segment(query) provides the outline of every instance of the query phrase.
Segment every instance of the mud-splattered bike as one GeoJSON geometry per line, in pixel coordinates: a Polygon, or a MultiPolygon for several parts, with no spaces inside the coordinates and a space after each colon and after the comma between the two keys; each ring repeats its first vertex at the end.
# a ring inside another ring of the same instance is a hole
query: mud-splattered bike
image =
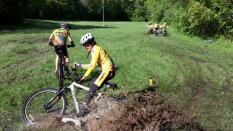
{"type": "MultiPolygon", "coordinates": [[[[83,85],[77,82],[78,81],[80,80],[76,72],[78,70],[76,69],[72,69],[72,81],[73,81],[70,85],[66,86],[63,87],[59,89],[53,88],[43,88],[38,91],[35,92],[26,99],[23,105],[22,112],[23,121],[28,125],[32,125],[39,122],[44,120],[47,117],[53,115],[64,115],[66,112],[67,107],[68,109],[68,103],[66,95],[66,93],[70,92],[71,93],[74,105],[75,105],[76,113],[79,113],[80,105],[76,95],[76,89],[74,88],[79,88],[88,91],[89,87],[83,85]]],[[[107,87],[110,88],[116,89],[117,88],[116,84],[112,83],[106,82],[107,87]]]]}

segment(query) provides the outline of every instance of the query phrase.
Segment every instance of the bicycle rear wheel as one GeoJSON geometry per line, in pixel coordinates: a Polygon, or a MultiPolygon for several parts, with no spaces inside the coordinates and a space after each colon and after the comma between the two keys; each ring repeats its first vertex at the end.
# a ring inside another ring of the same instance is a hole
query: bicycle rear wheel
{"type": "Polygon", "coordinates": [[[62,58],[60,60],[59,58],[58,69],[58,74],[59,86],[60,88],[64,87],[64,81],[65,73],[64,75],[65,71],[65,69],[64,65],[65,67],[64,62],[65,64],[64,60],[65,61],[63,56],[59,56],[62,58]]]}
{"type": "Polygon", "coordinates": [[[24,122],[28,125],[41,122],[44,120],[48,119],[48,117],[55,116],[59,114],[64,114],[67,104],[67,100],[64,94],[57,96],[58,89],[48,88],[44,88],[46,89],[42,89],[34,93],[29,97],[26,100],[23,106],[22,111],[22,115],[24,122]],[[48,107],[45,105],[49,103],[50,106],[48,107]],[[56,96],[58,97],[55,97],[56,96]]]}

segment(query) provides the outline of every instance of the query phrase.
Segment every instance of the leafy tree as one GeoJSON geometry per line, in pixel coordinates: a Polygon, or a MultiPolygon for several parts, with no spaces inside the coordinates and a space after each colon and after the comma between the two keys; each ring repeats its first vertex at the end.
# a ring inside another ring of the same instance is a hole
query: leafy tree
{"type": "Polygon", "coordinates": [[[21,21],[21,9],[23,5],[24,1],[25,0],[1,0],[0,3],[0,18],[1,16],[0,24],[11,24],[20,23],[21,21]]]}
{"type": "Polygon", "coordinates": [[[143,21],[147,20],[146,10],[145,1],[146,0],[136,0],[134,4],[134,8],[132,16],[131,20],[132,19],[134,21],[143,21]]]}
{"type": "Polygon", "coordinates": [[[191,3],[190,1],[190,6],[188,10],[188,21],[190,24],[188,28],[189,28],[190,33],[197,35],[201,35],[204,36],[211,33],[212,35],[216,33],[218,29],[218,25],[215,20],[213,12],[208,8],[206,7],[202,4],[200,2],[192,1],[191,3]]]}
{"type": "Polygon", "coordinates": [[[22,18],[29,18],[52,19],[74,19],[97,20],[102,20],[103,12],[103,1],[104,3],[104,8],[105,20],[117,20],[148,21],[161,22],[165,21],[169,24],[172,24],[185,31],[191,34],[206,37],[214,37],[222,35],[226,36],[232,39],[233,33],[233,0],[0,0],[0,15],[1,19],[0,24],[5,23],[10,24],[20,23],[22,18]]]}
{"type": "Polygon", "coordinates": [[[163,13],[165,9],[163,8],[161,4],[161,0],[148,0],[146,1],[148,16],[149,20],[154,21],[154,22],[161,21],[162,17],[163,17],[163,13]]]}
{"type": "Polygon", "coordinates": [[[232,11],[233,5],[233,1],[229,0],[206,0],[202,1],[196,0],[198,1],[191,1],[189,5],[189,8],[188,13],[190,26],[189,27],[189,31],[193,34],[201,36],[210,36],[212,37],[218,35],[224,35],[230,38],[232,38],[233,34],[232,33],[233,23],[232,19],[233,9],[232,11]]]}
{"type": "Polygon", "coordinates": [[[171,24],[173,24],[187,32],[191,34],[200,36],[205,37],[215,37],[221,35],[227,36],[228,38],[232,38],[233,34],[233,20],[232,22],[233,16],[233,1],[231,0],[175,0],[147,0],[146,3],[147,12],[149,20],[157,22],[166,21],[171,24]]]}
{"type": "Polygon", "coordinates": [[[225,35],[229,37],[230,38],[232,38],[233,36],[233,1],[231,0],[212,0],[211,3],[212,7],[211,8],[215,15],[214,16],[216,20],[218,20],[219,29],[220,33],[225,35]]]}

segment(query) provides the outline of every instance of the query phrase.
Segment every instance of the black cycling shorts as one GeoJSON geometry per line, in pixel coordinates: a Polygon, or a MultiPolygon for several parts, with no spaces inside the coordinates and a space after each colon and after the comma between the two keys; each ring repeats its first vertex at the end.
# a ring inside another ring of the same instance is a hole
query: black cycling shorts
{"type": "Polygon", "coordinates": [[[66,46],[54,46],[56,54],[59,54],[60,50],[64,55],[64,56],[68,56],[68,54],[66,46]]]}

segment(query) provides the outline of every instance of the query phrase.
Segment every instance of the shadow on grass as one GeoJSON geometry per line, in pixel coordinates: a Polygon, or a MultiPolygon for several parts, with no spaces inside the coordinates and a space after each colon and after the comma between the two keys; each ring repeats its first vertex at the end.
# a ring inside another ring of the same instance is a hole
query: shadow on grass
{"type": "MultiPolygon", "coordinates": [[[[18,32],[16,33],[23,33],[27,34],[32,33],[41,33],[50,31],[54,29],[59,28],[59,21],[55,21],[41,20],[37,20],[25,19],[22,24],[18,25],[0,25],[0,34],[5,34],[18,32]]],[[[88,25],[84,25],[70,24],[72,28],[72,30],[80,30],[95,29],[116,28],[111,26],[106,26],[88,25]]]]}

